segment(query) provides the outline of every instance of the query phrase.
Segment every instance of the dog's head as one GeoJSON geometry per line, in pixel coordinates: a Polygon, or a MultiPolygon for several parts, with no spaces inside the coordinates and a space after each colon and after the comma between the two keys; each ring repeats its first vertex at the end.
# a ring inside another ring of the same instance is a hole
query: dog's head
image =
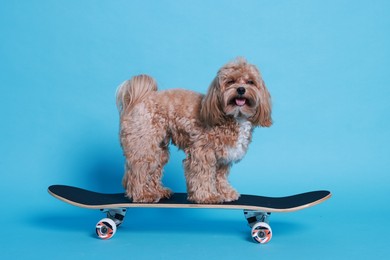
{"type": "Polygon", "coordinates": [[[200,114],[204,123],[210,126],[221,124],[230,117],[238,119],[245,119],[249,121],[255,126],[261,126],[268,127],[272,124],[271,113],[271,102],[270,95],[262,79],[259,71],[254,65],[250,64],[243,58],[239,58],[222,67],[211,84],[206,95],[203,100],[200,114]]]}

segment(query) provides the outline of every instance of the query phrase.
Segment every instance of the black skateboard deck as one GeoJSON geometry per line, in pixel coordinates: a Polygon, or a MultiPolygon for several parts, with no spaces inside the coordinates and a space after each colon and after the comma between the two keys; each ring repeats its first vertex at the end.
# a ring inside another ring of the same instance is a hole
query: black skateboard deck
{"type": "Polygon", "coordinates": [[[107,218],[102,219],[96,226],[96,231],[99,237],[105,239],[110,238],[116,233],[116,227],[120,225],[123,221],[127,208],[141,207],[148,208],[210,208],[233,209],[239,209],[243,210],[249,224],[252,228],[252,236],[256,242],[263,243],[268,243],[272,236],[272,232],[268,223],[271,212],[290,212],[299,210],[316,205],[330,198],[332,194],[328,191],[315,191],[284,197],[268,197],[252,195],[241,195],[237,201],[218,204],[199,204],[188,201],[186,193],[175,193],[168,199],[163,199],[157,203],[136,203],[126,197],[124,193],[105,194],[91,191],[75,187],[62,185],[52,185],[47,189],[50,194],[58,199],[70,204],[84,208],[99,209],[107,213],[107,218]]]}

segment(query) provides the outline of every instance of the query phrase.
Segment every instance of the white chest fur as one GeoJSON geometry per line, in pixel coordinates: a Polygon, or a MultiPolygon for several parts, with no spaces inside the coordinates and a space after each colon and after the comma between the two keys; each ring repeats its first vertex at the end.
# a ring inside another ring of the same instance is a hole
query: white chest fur
{"type": "Polygon", "coordinates": [[[237,141],[235,145],[236,146],[228,147],[227,150],[227,156],[224,160],[228,163],[237,162],[241,160],[244,156],[245,155],[248,148],[248,146],[250,142],[252,130],[252,126],[250,122],[246,121],[242,122],[239,122],[239,132],[237,141]]]}

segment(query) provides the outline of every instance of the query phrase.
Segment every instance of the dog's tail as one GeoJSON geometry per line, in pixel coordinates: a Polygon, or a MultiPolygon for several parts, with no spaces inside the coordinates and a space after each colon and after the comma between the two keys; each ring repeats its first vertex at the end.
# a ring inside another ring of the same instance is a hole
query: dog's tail
{"type": "Polygon", "coordinates": [[[148,94],[152,92],[157,91],[157,84],[155,80],[151,77],[147,75],[138,75],[124,82],[118,87],[116,95],[116,102],[120,115],[128,112],[132,110],[134,106],[145,98],[148,94]]]}

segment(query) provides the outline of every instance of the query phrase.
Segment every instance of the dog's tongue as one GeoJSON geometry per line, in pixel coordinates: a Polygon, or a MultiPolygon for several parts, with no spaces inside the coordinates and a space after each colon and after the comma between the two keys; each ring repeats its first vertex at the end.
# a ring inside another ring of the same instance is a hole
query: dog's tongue
{"type": "Polygon", "coordinates": [[[236,98],[235,101],[236,105],[239,106],[244,106],[246,102],[246,99],[242,98],[236,98]]]}

